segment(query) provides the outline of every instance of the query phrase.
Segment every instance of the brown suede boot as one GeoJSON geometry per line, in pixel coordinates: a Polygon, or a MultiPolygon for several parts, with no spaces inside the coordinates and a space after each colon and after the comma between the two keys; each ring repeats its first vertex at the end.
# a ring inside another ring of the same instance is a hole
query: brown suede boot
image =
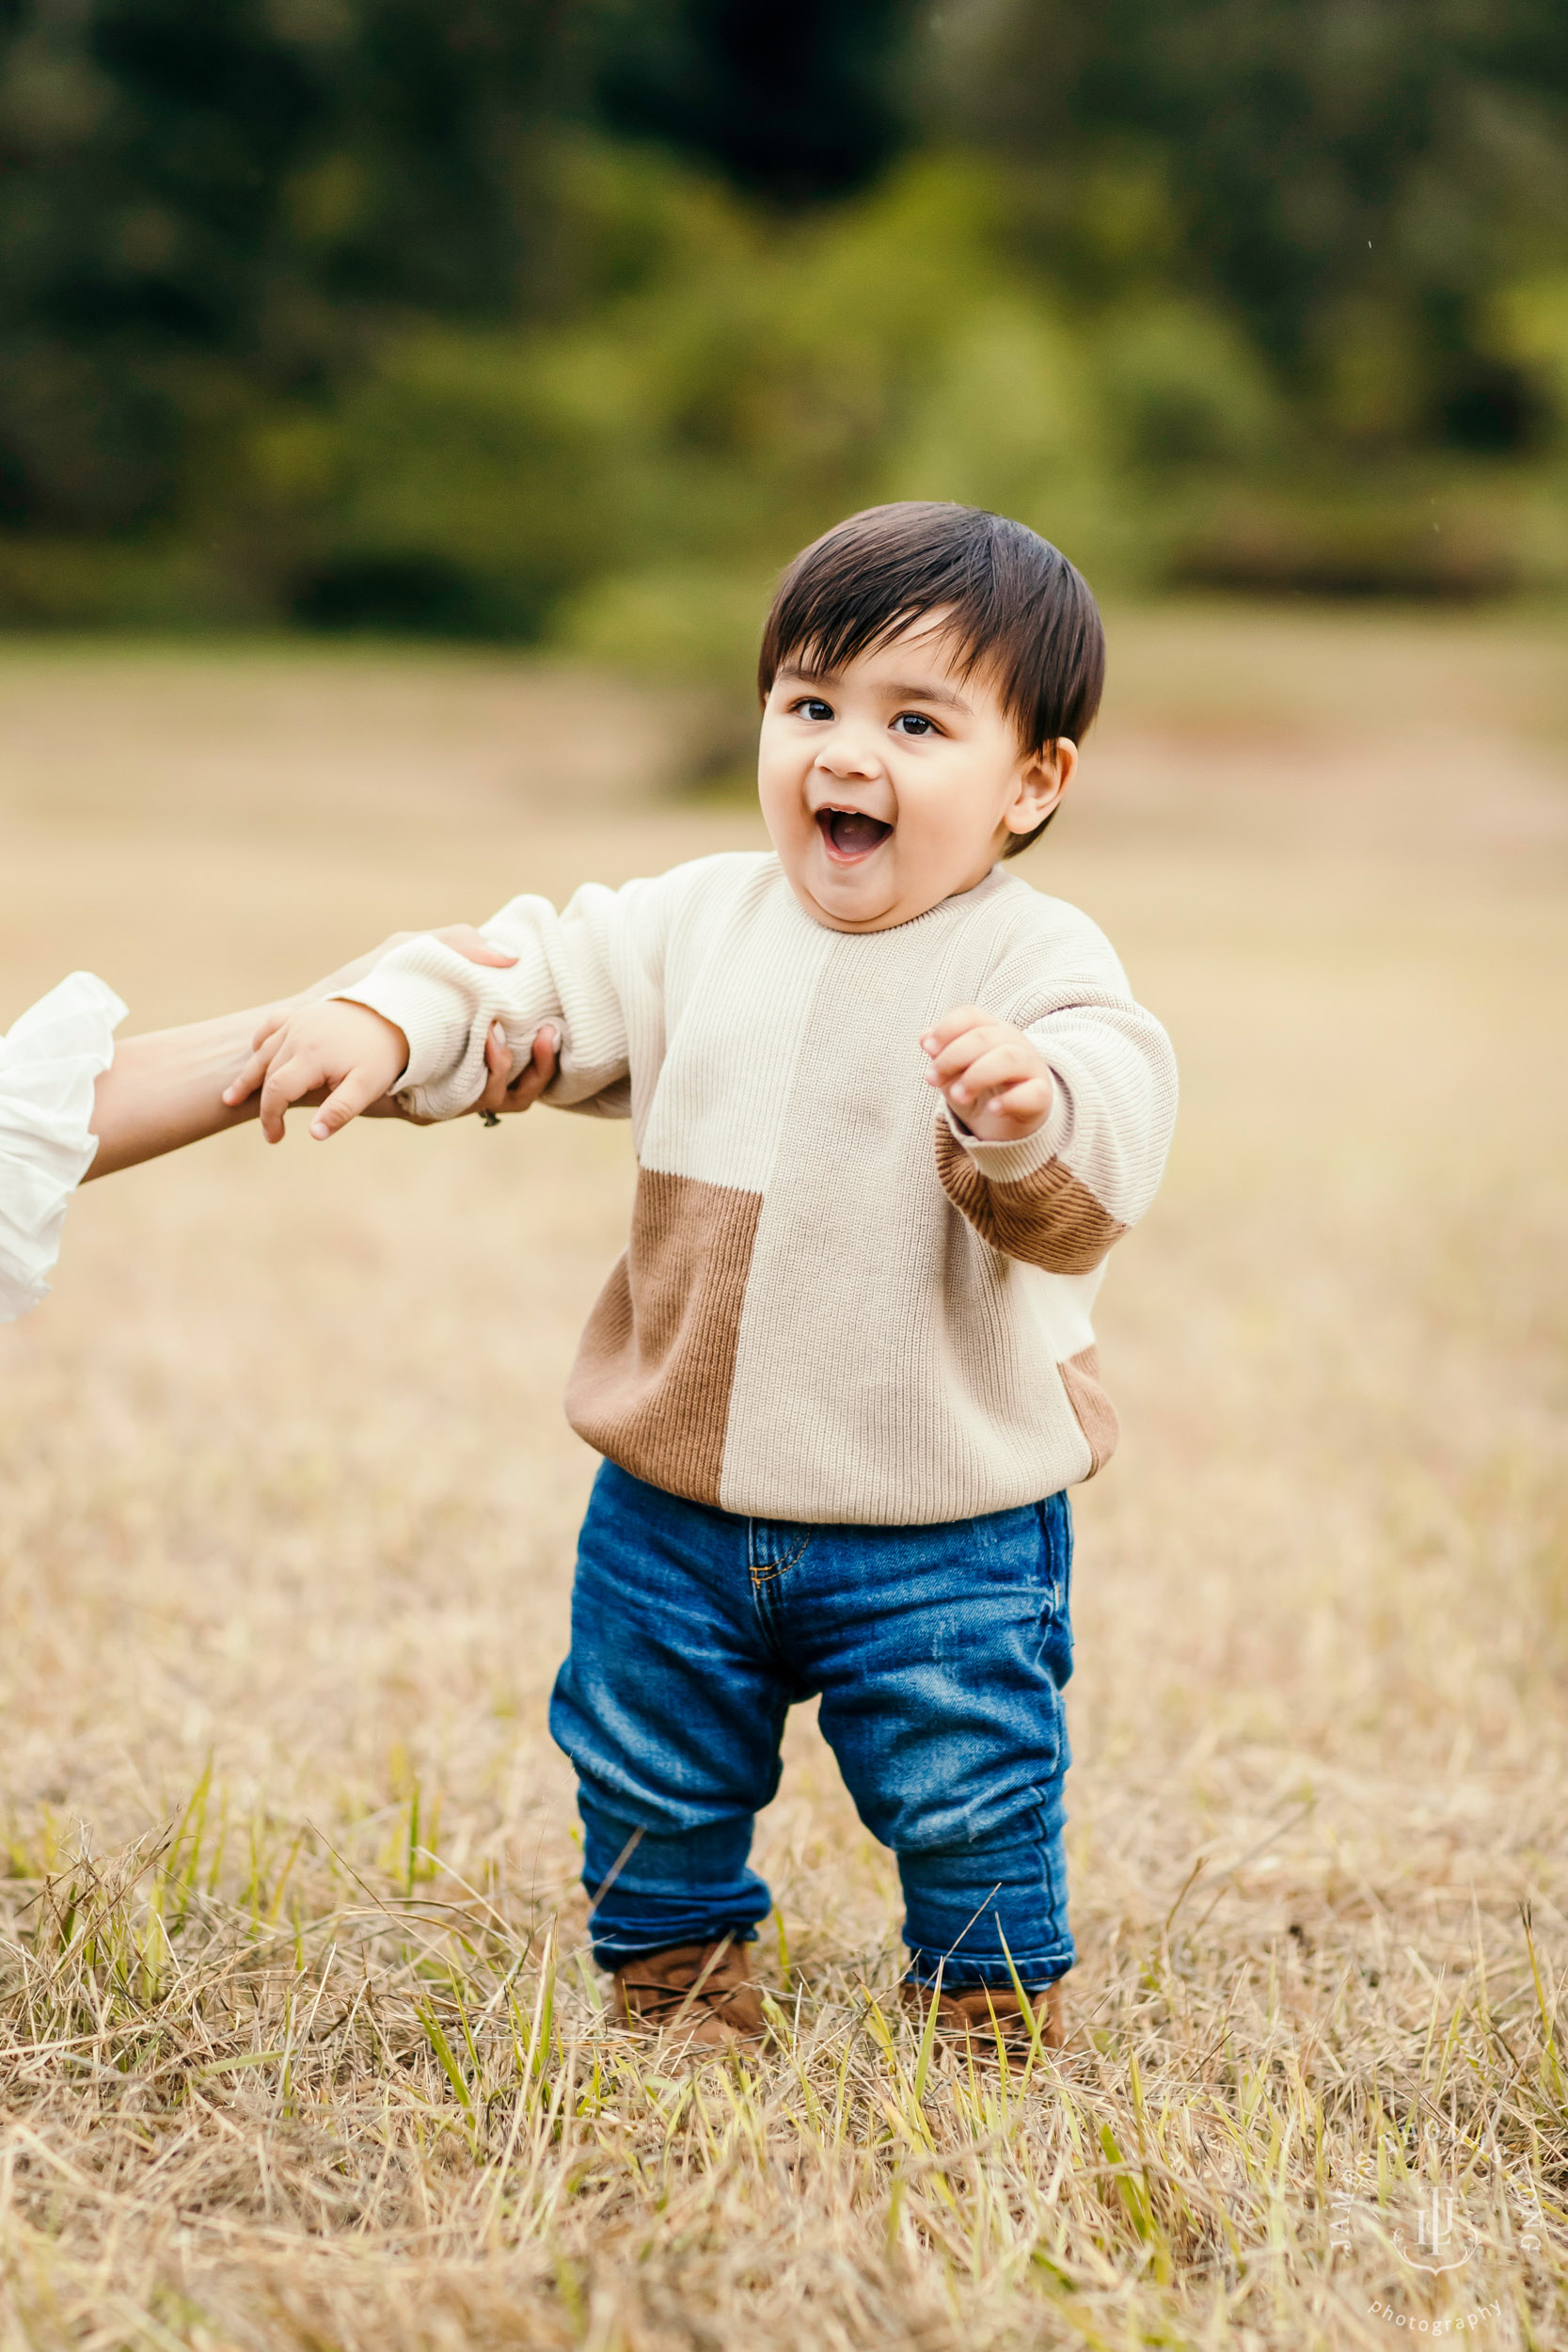
{"type": "MultiPolygon", "coordinates": [[[[942,1988],[938,1996],[937,2031],[940,2040],[982,2061],[998,2062],[998,2036],[1010,2066],[1023,2063],[1035,2044],[1031,2028],[1013,1987],[969,1986],[942,1988]]],[[[1048,2050],[1061,2050],[1066,2042],[1062,1984],[1058,1982],[1029,1997],[1038,2025],[1039,2043],[1048,2050]]],[[[932,1989],[906,1980],[900,1991],[906,2007],[921,2025],[929,2014],[932,1989]]]]}
{"type": "Polygon", "coordinates": [[[685,2046],[718,2050],[761,2039],[765,2027],[760,1994],[751,1981],[749,1947],[727,1937],[717,1941],[687,1944],[639,1956],[613,1972],[616,2014],[627,2028],[669,2034],[685,2046]]]}

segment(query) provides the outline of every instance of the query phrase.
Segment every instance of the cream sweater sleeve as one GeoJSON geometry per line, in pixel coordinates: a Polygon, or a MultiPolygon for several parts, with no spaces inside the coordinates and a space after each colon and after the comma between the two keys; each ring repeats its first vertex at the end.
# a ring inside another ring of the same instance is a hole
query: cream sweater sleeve
{"type": "Polygon", "coordinates": [[[499,1019],[515,1058],[526,1058],[540,1025],[551,1021],[562,1034],[557,1074],[545,1099],[562,1107],[583,1106],[626,1079],[630,1026],[658,990],[665,878],[628,883],[619,890],[586,884],[561,913],[541,897],[518,896],[482,927],[489,942],[518,959],[506,970],[480,966],[427,934],[394,950],[346,994],[392,1021],[409,1040],[409,1060],[397,1087],[418,1114],[438,1120],[459,1115],[476,1102],[484,1083],[484,1042],[491,1023],[499,1019]]]}
{"type": "Polygon", "coordinates": [[[1034,1135],[1014,1143],[982,1143],[944,1109],[937,1129],[938,1173],[949,1198],[985,1240],[1006,1254],[1060,1275],[1088,1274],[1148,1208],[1160,1182],[1174,1129],[1178,1094],[1175,1055],[1162,1024],[1134,1000],[1110,946],[1089,921],[1070,910],[1074,920],[1057,970],[1028,970],[1028,959],[1010,958],[986,997],[987,1009],[1024,1029],[1051,1068],[1054,1091],[1045,1121],[1034,1135]]]}

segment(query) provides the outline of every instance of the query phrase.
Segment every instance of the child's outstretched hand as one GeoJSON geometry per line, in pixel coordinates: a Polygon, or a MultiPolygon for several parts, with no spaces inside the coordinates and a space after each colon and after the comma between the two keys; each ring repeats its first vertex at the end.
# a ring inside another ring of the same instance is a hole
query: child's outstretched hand
{"type": "Polygon", "coordinates": [[[922,1049],[932,1058],[927,1083],[940,1089],[957,1118],[980,1142],[1020,1141],[1038,1129],[1050,1111],[1054,1089],[1050,1068],[1026,1033],[970,1005],[951,1011],[921,1039],[922,1049]]]}
{"type": "Polygon", "coordinates": [[[290,1104],[327,1089],[309,1124],[312,1136],[324,1141],[388,1092],[408,1060],[407,1041],[399,1026],[364,1006],[338,998],[289,1009],[281,1021],[263,1031],[246,1066],[225,1094],[225,1101],[242,1101],[261,1084],[260,1122],[268,1143],[281,1142],[285,1132],[284,1115],[290,1104]]]}
{"type": "MultiPolygon", "coordinates": [[[[252,1038],[250,1058],[223,1092],[222,1101],[236,1108],[262,1087],[284,1041],[284,1032],[295,1016],[322,1009],[323,1001],[367,975],[390,950],[417,935],[406,931],[390,934],[376,947],[294,997],[270,1008],[252,1038]]],[[[518,1071],[501,1023],[492,1023],[485,1045],[486,1085],[473,1110],[490,1116],[527,1110],[555,1078],[560,1044],[557,1024],[547,1024],[536,1034],[531,1054],[518,1071]]],[[[515,963],[515,957],[493,946],[479,930],[466,924],[437,929],[433,935],[475,963],[503,969],[515,963]]],[[[363,1107],[372,1116],[396,1115],[416,1124],[430,1123],[385,1094],[363,1107]]],[[[330,1124],[313,1123],[312,1134],[323,1140],[356,1113],[349,1110],[330,1124]]],[[[322,1094],[331,1081],[324,1075],[320,1085],[290,1099],[297,1100],[322,1094]]],[[[268,1126],[268,1140],[278,1140],[280,1135],[268,1126]]]]}

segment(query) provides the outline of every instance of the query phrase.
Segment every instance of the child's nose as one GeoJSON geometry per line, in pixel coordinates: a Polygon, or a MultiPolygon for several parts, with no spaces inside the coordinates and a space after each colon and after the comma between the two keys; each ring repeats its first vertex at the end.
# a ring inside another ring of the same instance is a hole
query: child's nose
{"type": "Polygon", "coordinates": [[[879,757],[876,749],[857,729],[836,730],[828,742],[819,747],[814,763],[817,768],[840,780],[875,778],[881,772],[879,757]]]}

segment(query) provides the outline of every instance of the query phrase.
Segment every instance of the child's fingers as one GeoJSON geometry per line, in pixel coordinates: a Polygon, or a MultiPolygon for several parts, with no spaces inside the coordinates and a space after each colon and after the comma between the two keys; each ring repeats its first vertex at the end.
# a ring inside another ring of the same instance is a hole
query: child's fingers
{"type": "Polygon", "coordinates": [[[313,1139],[325,1140],[354,1120],[386,1090],[378,1072],[361,1065],[349,1073],[322,1104],[311,1120],[309,1132],[313,1139]]]}
{"type": "Polygon", "coordinates": [[[269,1040],[275,1039],[286,1025],[292,1008],[285,1006],[270,1008],[263,1016],[251,1040],[253,1050],[260,1052],[269,1040]]]}
{"type": "Polygon", "coordinates": [[[282,1072],[276,1067],[267,1076],[261,1094],[258,1116],[262,1134],[268,1143],[280,1143],[284,1136],[284,1115],[290,1105],[305,1089],[292,1089],[283,1082],[282,1072]]]}
{"type": "Polygon", "coordinates": [[[318,1060],[308,1061],[293,1055],[275,1057],[263,1082],[259,1110],[260,1121],[266,1139],[272,1143],[280,1142],[285,1135],[284,1115],[288,1107],[325,1084],[327,1074],[318,1060]]]}
{"type": "Polygon", "coordinates": [[[930,1026],[920,1041],[923,1050],[934,1055],[965,1031],[979,1025],[995,1025],[995,1016],[974,1005],[956,1007],[930,1026]]]}
{"type": "Polygon", "coordinates": [[[224,1092],[222,1100],[232,1106],[244,1103],[262,1082],[282,1045],[288,1018],[288,1009],[276,1009],[266,1016],[253,1036],[251,1056],[224,1092]]]}
{"type": "Polygon", "coordinates": [[[982,1057],[1011,1041],[1016,1041],[1017,1033],[1002,1025],[989,1023],[964,1031],[933,1057],[929,1075],[933,1083],[944,1087],[964,1073],[982,1057]]]}
{"type": "Polygon", "coordinates": [[[261,1084],[270,1066],[271,1055],[254,1051],[238,1074],[223,1091],[222,1100],[228,1105],[236,1106],[245,1102],[261,1084]]]}
{"type": "Polygon", "coordinates": [[[971,1102],[989,1090],[1012,1084],[1037,1074],[1018,1051],[1016,1041],[1008,1041],[978,1054],[945,1089],[956,1101],[971,1102]]]}
{"type": "Polygon", "coordinates": [[[995,1090],[985,1106],[985,1116],[1015,1123],[1032,1129],[1039,1125],[1051,1108],[1052,1088],[1049,1079],[1030,1077],[995,1090]]]}

